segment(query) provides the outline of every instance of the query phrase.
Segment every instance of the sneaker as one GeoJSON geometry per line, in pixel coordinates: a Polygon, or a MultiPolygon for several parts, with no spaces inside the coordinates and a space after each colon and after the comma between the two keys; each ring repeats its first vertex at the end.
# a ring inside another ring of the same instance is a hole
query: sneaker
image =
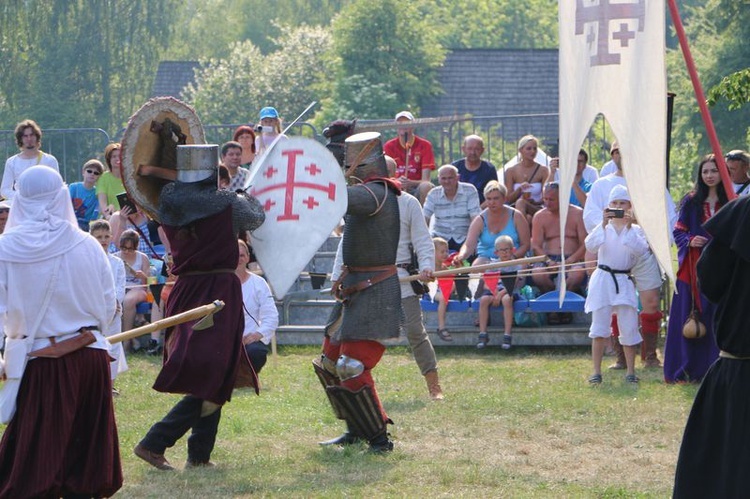
{"type": "Polygon", "coordinates": [[[147,348],[147,354],[151,356],[157,356],[162,354],[162,346],[157,340],[151,339],[147,348]]]}
{"type": "Polygon", "coordinates": [[[625,376],[625,381],[628,383],[634,384],[638,384],[639,382],[639,378],[634,374],[630,374],[625,376]]]}
{"type": "Polygon", "coordinates": [[[489,342],[489,337],[487,332],[479,332],[478,342],[476,346],[477,349],[484,349],[485,347],[489,342]]]}
{"type": "Polygon", "coordinates": [[[591,385],[600,385],[602,382],[602,375],[600,374],[592,374],[588,379],[588,383],[591,385]]]}
{"type": "Polygon", "coordinates": [[[503,349],[508,351],[511,347],[512,340],[512,336],[507,334],[503,336],[502,350],[503,349]]]}

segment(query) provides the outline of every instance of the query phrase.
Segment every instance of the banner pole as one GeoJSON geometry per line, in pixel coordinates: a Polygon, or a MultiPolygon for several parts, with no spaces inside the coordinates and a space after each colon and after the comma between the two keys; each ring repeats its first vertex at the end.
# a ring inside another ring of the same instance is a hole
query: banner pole
{"type": "Polygon", "coordinates": [[[715,129],[707,104],[706,100],[690,50],[687,39],[677,6],[676,0],[668,0],[669,9],[680,45],[692,83],[701,114],[716,161],[725,191],[729,200],[731,200],[737,197],[732,187],[732,183],[715,129]]]}

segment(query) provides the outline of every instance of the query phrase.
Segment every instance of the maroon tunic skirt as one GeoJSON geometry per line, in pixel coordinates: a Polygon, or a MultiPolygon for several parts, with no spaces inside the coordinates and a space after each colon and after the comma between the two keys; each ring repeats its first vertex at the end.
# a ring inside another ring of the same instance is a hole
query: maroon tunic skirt
{"type": "Polygon", "coordinates": [[[29,361],[19,389],[16,413],[7,427],[0,443],[0,498],[43,497],[58,497],[69,494],[80,494],[97,497],[110,497],[122,486],[122,473],[112,397],[109,356],[106,350],[84,348],[58,359],[39,358],[29,361]]]}
{"type": "Polygon", "coordinates": [[[163,226],[171,245],[174,266],[172,273],[178,277],[166,304],[166,317],[220,300],[225,303],[224,308],[213,316],[214,326],[194,332],[193,327],[196,321],[188,322],[166,330],[163,367],[152,388],[161,392],[189,394],[221,405],[230,400],[241,361],[249,365],[242,343],[244,321],[241,283],[234,273],[239,257],[238,243],[232,226],[231,206],[221,212],[200,220],[184,228],[163,226]]]}

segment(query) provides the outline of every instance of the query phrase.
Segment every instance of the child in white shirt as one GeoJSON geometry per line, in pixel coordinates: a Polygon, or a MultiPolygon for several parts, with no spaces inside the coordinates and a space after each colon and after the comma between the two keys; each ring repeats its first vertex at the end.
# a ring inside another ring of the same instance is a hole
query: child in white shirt
{"type": "Polygon", "coordinates": [[[589,379],[589,383],[596,385],[602,383],[601,364],[606,344],[611,334],[610,327],[612,313],[616,313],[620,334],[619,339],[625,354],[627,370],[626,381],[630,383],[637,383],[638,379],[634,371],[634,364],[637,347],[642,342],[638,327],[638,300],[634,284],[629,274],[638,257],[648,252],[648,243],[642,229],[633,223],[632,206],[627,188],[619,184],[611,190],[609,197],[609,206],[604,210],[602,222],[595,227],[584,241],[588,252],[598,252],[598,266],[592,275],[589,285],[584,311],[593,315],[589,336],[592,340],[592,357],[594,373],[589,379]]]}

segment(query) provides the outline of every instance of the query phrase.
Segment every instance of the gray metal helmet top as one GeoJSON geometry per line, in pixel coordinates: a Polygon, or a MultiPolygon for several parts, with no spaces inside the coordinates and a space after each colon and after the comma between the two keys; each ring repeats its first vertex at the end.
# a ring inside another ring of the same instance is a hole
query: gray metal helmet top
{"type": "Polygon", "coordinates": [[[363,132],[348,137],[345,141],[345,160],[344,164],[346,171],[346,176],[355,178],[364,181],[370,178],[381,177],[388,177],[388,173],[383,150],[383,146],[380,133],[376,132],[363,132]]]}
{"type": "Polygon", "coordinates": [[[177,145],[177,181],[188,183],[198,182],[209,178],[212,174],[216,173],[218,168],[219,146],[215,144],[193,144],[189,145],[177,145]]]}

